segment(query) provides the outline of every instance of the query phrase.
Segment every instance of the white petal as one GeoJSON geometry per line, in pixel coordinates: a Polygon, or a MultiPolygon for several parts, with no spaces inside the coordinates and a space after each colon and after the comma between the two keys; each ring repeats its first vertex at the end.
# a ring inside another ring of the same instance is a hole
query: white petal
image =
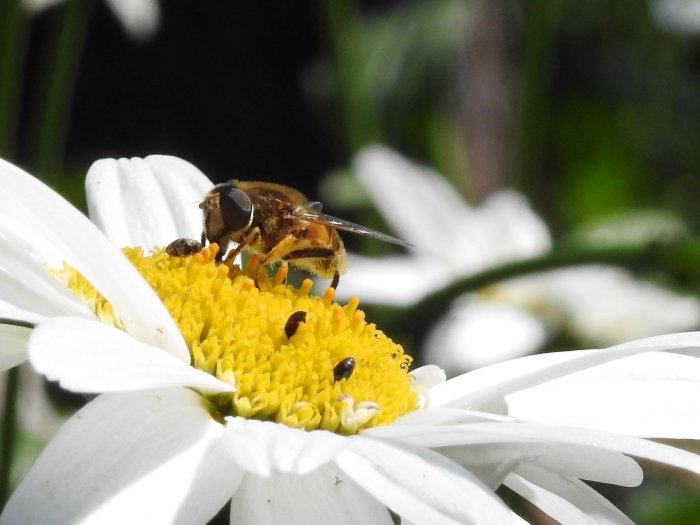
{"type": "Polygon", "coordinates": [[[252,474],[247,474],[232,500],[231,509],[231,523],[242,523],[249,525],[285,524],[290,525],[325,525],[384,524],[389,525],[393,523],[388,511],[381,503],[359,487],[339,469],[334,464],[327,464],[306,475],[278,474],[268,477],[259,477],[252,474]]]}
{"type": "MultiPolygon", "coordinates": [[[[581,429],[583,435],[579,442],[571,437],[571,428],[532,424],[530,428],[515,420],[502,419],[489,421],[486,414],[481,416],[467,411],[462,418],[452,417],[442,409],[428,409],[426,413],[437,412],[438,416],[422,423],[416,418],[406,424],[407,418],[400,418],[399,423],[365,430],[363,435],[399,441],[417,446],[439,450],[468,468],[477,467],[476,473],[486,464],[497,464],[499,471],[515,462],[527,461],[539,464],[553,471],[590,480],[636,487],[642,481],[642,472],[635,461],[623,455],[624,451],[619,444],[609,449],[594,441],[598,437],[617,436],[581,429]],[[532,430],[533,439],[524,434],[521,438],[516,434],[522,429],[532,430]],[[493,430],[493,434],[485,432],[484,427],[493,430]],[[561,442],[557,443],[558,436],[562,436],[561,442]]],[[[490,480],[488,472],[485,477],[479,474],[480,479],[490,480]]],[[[626,446],[625,438],[618,436],[626,446]]]]}
{"type": "Polygon", "coordinates": [[[58,317],[41,324],[34,331],[29,341],[29,357],[34,368],[51,380],[58,381],[63,388],[76,392],[92,393],[137,390],[179,386],[186,386],[209,392],[229,392],[234,390],[233,386],[217,379],[211,375],[188,365],[160,348],[150,346],[135,339],[126,333],[99,322],[76,318],[58,317]]]}
{"type": "Polygon", "coordinates": [[[128,332],[147,343],[164,348],[188,363],[189,354],[179,331],[172,318],[159,299],[133,266],[92,223],[64,199],[36,179],[6,161],[0,161],[0,238],[10,232],[17,238],[31,241],[30,252],[26,257],[31,257],[39,264],[59,265],[65,261],[82,274],[113,306],[128,332]]]}
{"type": "MultiPolygon", "coordinates": [[[[585,480],[629,487],[639,486],[643,480],[643,471],[635,460],[619,452],[593,446],[584,446],[572,444],[554,445],[547,443],[543,451],[535,456],[527,463],[536,465],[554,473],[570,476],[585,480]]],[[[532,447],[532,443],[526,443],[525,447],[532,447]]]]}
{"type": "Polygon", "coordinates": [[[636,461],[618,452],[593,447],[567,444],[559,445],[548,443],[527,442],[521,443],[507,442],[509,443],[479,443],[462,446],[452,446],[440,448],[440,452],[469,470],[494,489],[500,485],[507,474],[519,465],[533,464],[552,472],[577,478],[629,487],[637,486],[642,482],[643,473],[636,461]]]}
{"type": "Polygon", "coordinates": [[[447,284],[451,278],[442,267],[431,259],[420,257],[396,256],[373,258],[348,254],[348,269],[341,279],[341,285],[337,288],[336,296],[340,301],[355,296],[360,297],[363,302],[393,305],[410,305],[428,293],[447,284]]]}
{"type": "Polygon", "coordinates": [[[440,367],[433,365],[427,365],[417,368],[410,372],[410,374],[414,379],[414,384],[419,387],[426,388],[430,388],[445,381],[446,377],[445,372],[440,367]]]}
{"type": "Polygon", "coordinates": [[[307,431],[291,428],[281,424],[234,417],[229,417],[226,421],[226,446],[233,459],[246,470],[259,476],[266,477],[276,473],[307,474],[335,458],[342,449],[348,445],[347,438],[325,431],[307,431]]]}
{"type": "Polygon", "coordinates": [[[431,442],[439,446],[448,444],[485,442],[512,442],[535,441],[579,445],[587,447],[600,448],[663,463],[700,474],[700,456],[686,451],[644,439],[573,427],[561,427],[532,423],[475,423],[470,425],[463,425],[461,438],[457,429],[453,427],[456,432],[451,438],[445,429],[441,429],[432,436],[428,442],[425,435],[418,441],[425,446],[432,446],[425,443],[431,442]]]}
{"type": "Polygon", "coordinates": [[[209,416],[197,394],[185,389],[165,390],[100,396],[77,413],[61,430],[42,453],[11,498],[0,518],[1,524],[38,523],[69,523],[76,524],[99,523],[204,523],[215,515],[239,485],[242,473],[223,451],[220,443],[223,427],[209,416]]]}
{"type": "Polygon", "coordinates": [[[174,240],[181,237],[199,239],[202,231],[202,213],[198,206],[205,194],[212,186],[211,181],[193,165],[176,157],[154,155],[144,158],[101,159],[92,164],[86,179],[86,189],[90,219],[119,247],[130,246],[140,246],[146,249],[166,246],[174,240]]]}
{"type": "Polygon", "coordinates": [[[585,427],[639,436],[700,440],[700,359],[678,354],[653,352],[611,362],[506,396],[509,414],[516,417],[554,424],[585,427]]]}
{"type": "Polygon", "coordinates": [[[72,315],[93,317],[92,311],[47,271],[46,262],[38,259],[33,253],[34,247],[27,239],[19,236],[0,225],[0,292],[2,296],[0,307],[6,317],[34,322],[40,319],[57,315],[72,315]]]}
{"type": "Polygon", "coordinates": [[[489,256],[484,258],[484,265],[501,264],[508,261],[538,256],[551,249],[551,240],[548,228],[540,217],[533,212],[524,196],[514,191],[502,190],[491,195],[478,207],[478,214],[479,222],[485,227],[481,230],[488,248],[483,253],[489,256]]]}
{"type": "Polygon", "coordinates": [[[110,6],[128,34],[133,38],[139,40],[143,40],[153,36],[158,28],[160,17],[160,10],[158,0],[106,0],[110,6]]]}
{"type": "Polygon", "coordinates": [[[549,473],[543,470],[530,467],[527,471],[527,477],[513,474],[509,475],[506,481],[507,486],[541,509],[546,513],[561,523],[576,525],[620,524],[629,525],[634,523],[608,501],[595,491],[579,480],[549,473]]]}
{"type": "Polygon", "coordinates": [[[439,454],[425,449],[392,445],[387,442],[357,436],[351,439],[352,446],[342,451],[336,460],[339,467],[358,484],[403,518],[419,523],[480,523],[489,524],[512,523],[509,510],[494,494],[473,475],[439,454]]]}
{"type": "Polygon", "coordinates": [[[532,353],[543,346],[549,335],[541,321],[521,308],[507,304],[484,301],[473,295],[465,295],[458,299],[428,334],[425,349],[425,360],[443,367],[451,376],[485,366],[532,353]]]}
{"type": "Polygon", "coordinates": [[[0,298],[0,317],[1,319],[34,325],[45,320],[45,316],[33,312],[29,312],[4,301],[0,298]]]}
{"type": "Polygon", "coordinates": [[[504,296],[504,300],[511,300],[519,304],[538,303],[563,314],[567,329],[583,340],[598,345],[611,345],[644,337],[698,328],[700,324],[700,301],[690,296],[684,297],[653,284],[637,280],[628,271],[613,267],[596,265],[557,270],[506,282],[498,289],[504,296]]]}
{"type": "Polygon", "coordinates": [[[415,253],[427,256],[448,270],[452,275],[466,275],[506,261],[537,255],[549,249],[551,243],[548,230],[540,218],[535,215],[523,197],[514,192],[505,191],[492,195],[477,209],[471,209],[445,179],[430,169],[412,163],[387,148],[373,147],[365,149],[356,157],[354,167],[357,175],[381,212],[393,228],[402,237],[416,245],[415,253]]]}
{"type": "Polygon", "coordinates": [[[31,333],[31,328],[0,323],[0,371],[11,368],[23,362],[27,359],[27,342],[31,333]]]}
{"type": "MultiPolygon", "coordinates": [[[[636,456],[668,464],[694,472],[700,473],[700,456],[678,449],[643,439],[583,428],[557,426],[534,423],[526,423],[515,420],[498,422],[474,422],[467,424],[455,424],[442,426],[396,425],[374,428],[364,432],[363,435],[397,440],[416,446],[432,448],[482,444],[509,443],[544,443],[600,449],[636,456]]],[[[625,484],[633,485],[638,482],[638,470],[630,468],[619,481],[625,484]]],[[[605,471],[599,469],[597,476],[603,476],[605,471]]]]}
{"type": "Polygon", "coordinates": [[[700,332],[682,333],[656,336],[619,345],[602,350],[562,352],[529,356],[481,368],[454,378],[431,389],[430,398],[432,406],[470,407],[478,409],[495,401],[502,401],[504,396],[518,391],[527,389],[560,377],[608,362],[646,352],[700,347],[700,332]]]}
{"type": "Polygon", "coordinates": [[[530,444],[525,445],[509,444],[505,446],[501,444],[479,444],[461,447],[457,446],[436,448],[435,451],[465,468],[487,486],[495,491],[501,486],[506,476],[513,471],[520,462],[544,451],[542,445],[536,448],[530,444]]]}
{"type": "Polygon", "coordinates": [[[364,431],[370,433],[389,431],[390,432],[401,432],[400,428],[404,425],[413,426],[428,427],[440,425],[459,424],[488,421],[515,421],[511,417],[485,412],[445,407],[431,407],[429,408],[410,412],[398,418],[390,425],[370,428],[364,431]]]}
{"type": "Polygon", "coordinates": [[[440,176],[430,169],[414,164],[387,148],[375,146],[363,149],[355,158],[353,165],[355,173],[373,199],[375,204],[395,232],[403,239],[416,245],[416,252],[433,257],[442,255],[446,246],[450,246],[460,252],[459,220],[456,218],[468,211],[468,207],[454,189],[440,176]]]}

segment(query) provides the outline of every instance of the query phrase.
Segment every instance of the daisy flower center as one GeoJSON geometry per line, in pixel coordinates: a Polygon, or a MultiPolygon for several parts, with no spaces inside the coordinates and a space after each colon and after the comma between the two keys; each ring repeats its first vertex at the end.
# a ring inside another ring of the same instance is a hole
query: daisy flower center
{"type": "MultiPolygon", "coordinates": [[[[196,254],[182,257],[170,257],[163,248],[146,255],[140,248],[127,248],[123,251],[159,296],[177,324],[190,351],[193,366],[235,385],[235,393],[211,395],[210,400],[220,417],[232,415],[276,422],[307,430],[322,429],[343,434],[353,434],[365,428],[386,424],[417,408],[419,392],[408,372],[412,359],[372,323],[368,325],[355,297],[343,307],[333,301],[333,289],[327,289],[323,297],[309,295],[313,283],[308,279],[298,288],[285,284],[286,270],[281,268],[272,279],[252,260],[244,271],[236,266],[213,261],[219,246],[213,245],[196,254]]],[[[74,269],[64,264],[63,268],[52,272],[93,309],[100,320],[121,328],[110,304],[74,269]]]]}

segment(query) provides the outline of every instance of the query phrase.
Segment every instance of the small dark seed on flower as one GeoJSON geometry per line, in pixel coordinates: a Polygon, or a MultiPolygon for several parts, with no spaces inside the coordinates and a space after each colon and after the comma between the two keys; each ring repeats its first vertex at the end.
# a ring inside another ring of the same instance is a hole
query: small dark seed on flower
{"type": "Polygon", "coordinates": [[[352,374],[354,370],[355,366],[355,361],[353,357],[347,357],[339,362],[333,369],[334,379],[335,381],[339,381],[342,379],[348,379],[352,374]]]}
{"type": "Polygon", "coordinates": [[[298,328],[301,323],[305,322],[306,318],[306,311],[296,311],[290,315],[285,325],[284,329],[287,339],[289,339],[296,333],[298,328]]]}
{"type": "Polygon", "coordinates": [[[172,257],[182,257],[191,255],[198,253],[202,250],[202,244],[195,240],[187,238],[178,238],[166,247],[166,253],[172,257]]]}

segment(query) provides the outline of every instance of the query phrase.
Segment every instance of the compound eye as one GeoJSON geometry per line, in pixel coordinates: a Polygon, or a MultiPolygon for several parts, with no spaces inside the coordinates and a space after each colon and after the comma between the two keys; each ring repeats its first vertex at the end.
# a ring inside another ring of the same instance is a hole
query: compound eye
{"type": "Polygon", "coordinates": [[[253,204],[246,192],[233,186],[226,186],[219,191],[220,195],[219,204],[222,217],[227,229],[231,231],[236,231],[243,230],[251,224],[253,213],[253,204]]]}

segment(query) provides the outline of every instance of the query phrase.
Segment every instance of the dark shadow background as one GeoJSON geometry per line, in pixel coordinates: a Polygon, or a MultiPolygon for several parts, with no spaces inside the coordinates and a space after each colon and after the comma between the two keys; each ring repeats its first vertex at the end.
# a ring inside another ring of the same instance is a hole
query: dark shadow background
{"type": "MultiPolygon", "coordinates": [[[[149,42],[132,42],[103,2],[94,3],[75,89],[75,95],[66,137],[65,164],[86,171],[95,158],[143,156],[156,153],[177,155],[192,162],[216,182],[234,178],[284,181],[313,194],[318,178],[332,166],[338,155],[339,142],[327,111],[312,105],[302,86],[304,76],[324,52],[322,13],[313,3],[299,2],[242,3],[185,1],[161,3],[162,17],[158,32],[149,42]]],[[[41,56],[61,12],[55,8],[39,15],[31,32],[29,56],[41,56]]],[[[44,71],[41,60],[31,61],[27,76],[27,86],[41,84],[44,71]]],[[[27,142],[19,144],[20,160],[30,159],[27,142]]],[[[23,115],[31,114],[34,108],[25,105],[23,115]]]]}

